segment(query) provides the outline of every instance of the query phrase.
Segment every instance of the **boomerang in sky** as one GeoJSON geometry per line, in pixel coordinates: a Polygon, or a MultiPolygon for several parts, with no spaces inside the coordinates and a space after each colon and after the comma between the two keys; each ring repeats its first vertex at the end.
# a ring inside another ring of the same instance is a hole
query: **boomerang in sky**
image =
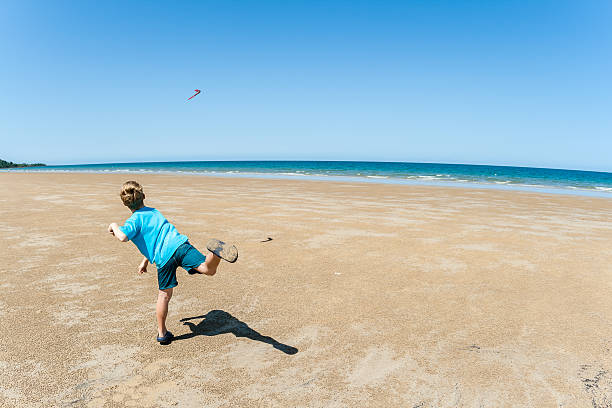
{"type": "Polygon", "coordinates": [[[194,95],[187,99],[187,101],[193,98],[198,95],[201,91],[197,89],[193,90],[196,92],[194,95]]]}

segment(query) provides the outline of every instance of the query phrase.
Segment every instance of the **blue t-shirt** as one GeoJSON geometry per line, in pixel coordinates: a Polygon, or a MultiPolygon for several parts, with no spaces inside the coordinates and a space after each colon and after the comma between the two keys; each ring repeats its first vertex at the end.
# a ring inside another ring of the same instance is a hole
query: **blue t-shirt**
{"type": "Polygon", "coordinates": [[[163,266],[170,258],[179,246],[188,240],[186,236],[178,233],[175,227],[167,221],[163,215],[158,210],[148,207],[143,207],[133,212],[131,216],[120,229],[137,247],[142,254],[151,262],[155,263],[157,267],[163,266]]]}

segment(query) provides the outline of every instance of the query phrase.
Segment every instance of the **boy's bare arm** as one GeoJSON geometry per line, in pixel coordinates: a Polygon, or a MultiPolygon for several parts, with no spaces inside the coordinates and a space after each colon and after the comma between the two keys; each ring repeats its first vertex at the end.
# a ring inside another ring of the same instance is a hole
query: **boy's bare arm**
{"type": "MultiPolygon", "coordinates": [[[[111,223],[108,227],[108,232],[122,242],[127,242],[128,238],[119,228],[118,223],[111,223]]],[[[142,274],[147,272],[147,267],[149,263],[148,258],[144,257],[139,266],[138,273],[142,274]]]]}
{"type": "Polygon", "coordinates": [[[122,242],[127,242],[128,240],[127,236],[120,230],[118,224],[116,223],[111,223],[108,227],[108,232],[122,242]]]}

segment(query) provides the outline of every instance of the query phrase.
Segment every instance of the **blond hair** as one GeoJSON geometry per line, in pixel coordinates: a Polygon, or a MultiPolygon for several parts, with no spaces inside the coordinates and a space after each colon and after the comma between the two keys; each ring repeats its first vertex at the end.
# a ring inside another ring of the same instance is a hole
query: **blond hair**
{"type": "Polygon", "coordinates": [[[120,194],[121,199],[124,205],[133,210],[137,210],[143,205],[143,201],[145,197],[142,186],[138,182],[134,181],[128,181],[123,184],[120,194]]]}

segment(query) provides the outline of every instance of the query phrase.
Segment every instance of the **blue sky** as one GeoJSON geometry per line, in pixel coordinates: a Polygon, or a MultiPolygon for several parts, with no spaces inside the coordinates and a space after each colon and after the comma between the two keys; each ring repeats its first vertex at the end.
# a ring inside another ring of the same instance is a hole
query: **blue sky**
{"type": "Polygon", "coordinates": [[[4,1],[0,13],[0,158],[15,161],[40,161],[52,164],[135,161],[245,159],[366,160],[465,163],[538,166],[612,171],[612,1],[261,1],[4,1]],[[186,103],[196,87],[204,92],[186,103]]]}

